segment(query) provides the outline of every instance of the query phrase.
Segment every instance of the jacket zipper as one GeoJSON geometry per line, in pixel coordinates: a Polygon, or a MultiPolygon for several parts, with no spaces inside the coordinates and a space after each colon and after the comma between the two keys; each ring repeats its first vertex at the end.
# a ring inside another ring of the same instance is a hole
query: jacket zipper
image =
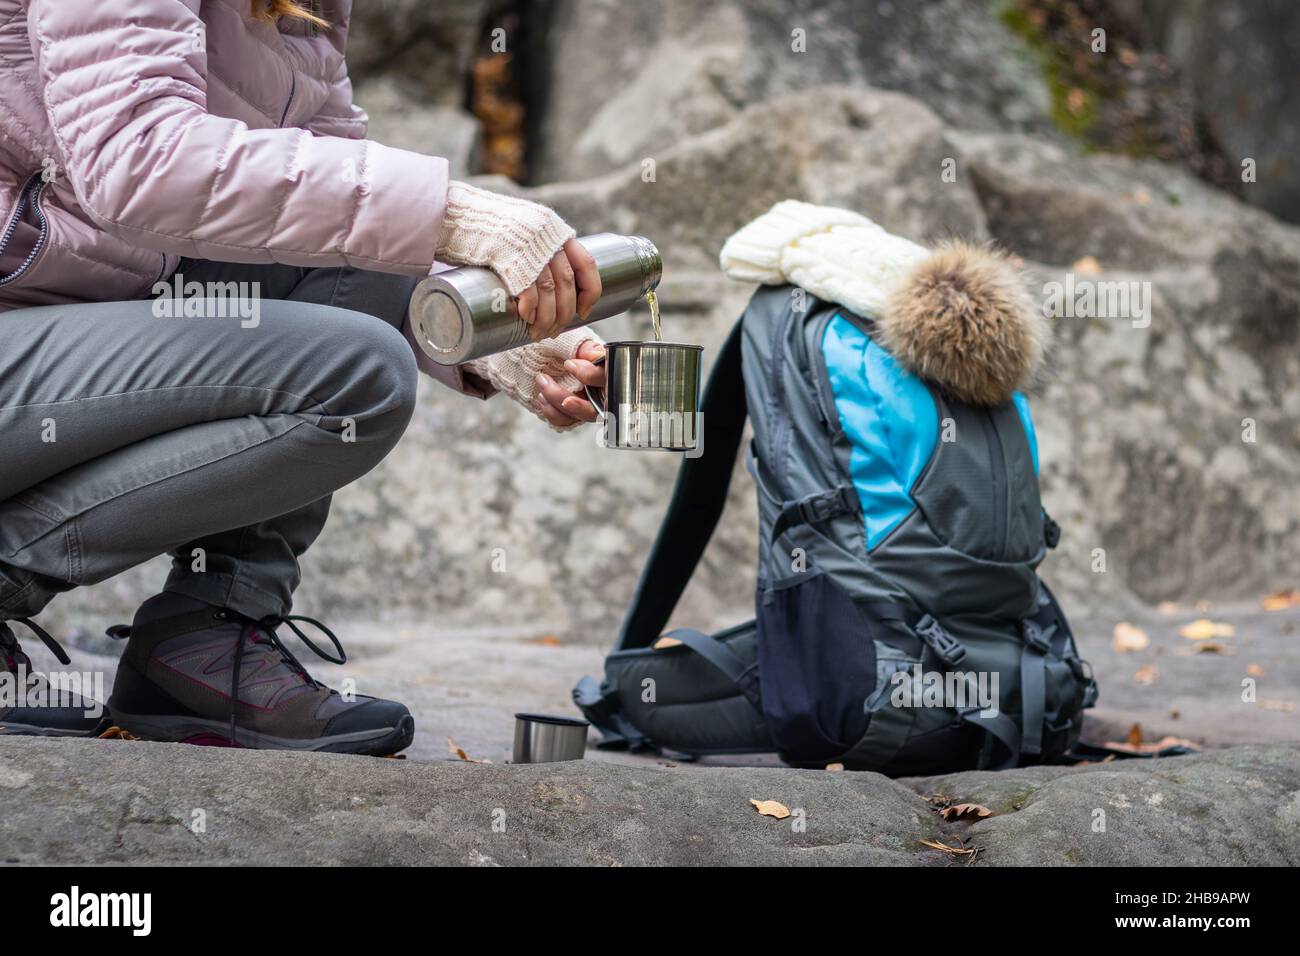
{"type": "Polygon", "coordinates": [[[24,262],[14,271],[0,278],[0,286],[6,285],[21,277],[31,266],[43,247],[48,233],[48,222],[39,204],[41,194],[47,183],[41,179],[41,173],[36,173],[24,184],[13,214],[0,241],[0,255],[4,251],[12,237],[29,203],[36,214],[39,224],[39,234],[36,242],[24,262]]]}
{"type": "Polygon", "coordinates": [[[1007,513],[1007,498],[1008,494],[1007,473],[1004,449],[992,410],[985,410],[985,428],[992,470],[993,521],[996,538],[1000,543],[997,559],[1005,560],[1008,547],[1009,525],[1007,513]]]}
{"type": "Polygon", "coordinates": [[[296,73],[291,73],[291,88],[290,93],[285,105],[278,126],[283,128],[296,92],[296,73]]]}

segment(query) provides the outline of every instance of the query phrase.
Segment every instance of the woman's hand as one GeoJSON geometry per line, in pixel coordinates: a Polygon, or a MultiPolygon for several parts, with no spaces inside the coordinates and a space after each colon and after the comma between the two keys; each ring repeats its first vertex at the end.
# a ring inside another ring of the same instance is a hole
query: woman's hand
{"type": "Polygon", "coordinates": [[[575,239],[569,239],[542,271],[536,281],[517,296],[517,315],[531,326],[530,337],[535,342],[563,331],[575,314],[585,320],[602,293],[601,281],[593,256],[575,239]]]}
{"type": "MultiPolygon", "coordinates": [[[[537,397],[535,403],[537,410],[552,424],[558,427],[570,426],[578,422],[592,422],[597,420],[597,412],[582,390],[568,391],[548,376],[543,373],[537,376],[537,397]]],[[[576,351],[575,357],[564,362],[565,369],[582,383],[593,388],[604,387],[606,378],[604,365],[592,364],[605,355],[605,350],[600,344],[592,340],[583,342],[576,351]]]]}

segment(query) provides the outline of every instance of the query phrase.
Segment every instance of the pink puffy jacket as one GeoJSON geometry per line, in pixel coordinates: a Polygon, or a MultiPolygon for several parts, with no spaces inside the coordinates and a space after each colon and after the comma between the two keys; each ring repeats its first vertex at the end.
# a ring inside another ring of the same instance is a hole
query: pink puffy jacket
{"type": "Polygon", "coordinates": [[[249,19],[250,0],[0,0],[0,216],[0,310],[33,305],[142,298],[174,271],[180,256],[238,262],[357,267],[413,275],[427,274],[434,265],[448,194],[448,162],[366,141],[367,116],[354,105],[344,55],[351,0],[325,0],[316,7],[331,25],[327,30],[286,18],[278,26],[249,19]]]}

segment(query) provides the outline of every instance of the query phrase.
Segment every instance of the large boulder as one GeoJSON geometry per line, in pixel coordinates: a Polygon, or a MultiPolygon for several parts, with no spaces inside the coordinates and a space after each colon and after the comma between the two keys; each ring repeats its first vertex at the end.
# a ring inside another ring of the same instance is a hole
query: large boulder
{"type": "MultiPolygon", "coordinates": [[[[730,122],[661,152],[651,171],[639,161],[592,180],[523,191],[558,208],[582,231],[642,233],[660,244],[667,265],[662,290],[668,338],[702,343],[711,357],[752,290],[717,273],[716,252],[729,232],[782,198],[794,197],[858,209],[893,231],[924,243],[950,235],[999,241],[1029,261],[1037,294],[1081,260],[1076,279],[1150,282],[1150,325],[1137,328],[1130,318],[1062,318],[1055,372],[1033,398],[1041,440],[1045,504],[1066,525],[1066,539],[1046,570],[1072,600],[1100,607],[1121,599],[1253,595],[1282,584],[1300,563],[1300,527],[1293,482],[1300,469],[1300,330],[1300,233],[1163,165],[1077,155],[1019,134],[957,134],[915,98],[867,89],[830,86],[746,108],[730,122]]],[[[299,607],[329,613],[427,616],[452,625],[530,625],[605,643],[621,617],[667,501],[677,463],[672,456],[602,450],[592,428],[559,435],[504,398],[478,403],[426,382],[419,410],[403,442],[375,472],[336,495],[333,520],[307,556],[299,607]]],[[[680,619],[707,628],[751,615],[755,518],[752,488],[741,470],[727,515],[680,611],[680,619]]],[[[128,610],[161,572],[151,568],[67,596],[54,606],[67,614],[128,610]]],[[[648,315],[643,308],[596,327],[607,338],[648,336],[648,315]]]]}
{"type": "Polygon", "coordinates": [[[493,0],[440,0],[435,4],[424,0],[384,0],[380,2],[354,2],[348,38],[349,73],[360,88],[377,76],[396,82],[415,110],[429,105],[462,106],[466,98],[466,76],[481,41],[488,18],[495,6],[493,0]]]}
{"type": "MultiPolygon", "coordinates": [[[[953,234],[998,241],[1028,260],[1037,292],[1091,256],[1097,263],[1075,279],[1150,282],[1149,326],[1131,317],[1061,318],[1055,371],[1035,398],[1042,436],[1045,501],[1068,529],[1064,545],[1048,567],[1071,596],[1105,603],[1130,591],[1148,602],[1185,596],[1248,594],[1287,583],[1285,570],[1300,565],[1300,520],[1290,491],[1300,467],[1300,351],[1300,233],[1160,164],[1075,156],[1059,147],[1017,134],[956,134],[916,99],[877,91],[835,87],[802,92],[749,108],[731,122],[661,153],[650,172],[641,161],[591,181],[550,185],[525,193],[556,207],[582,231],[614,230],[651,236],[668,263],[662,288],[667,336],[717,347],[751,290],[717,275],[716,251],[729,232],[782,197],[857,208],[897,233],[928,242],[953,234]],[[940,176],[948,159],[955,161],[955,183],[940,176]]],[[[548,620],[604,639],[620,616],[656,528],[677,463],[673,458],[600,450],[590,429],[559,437],[501,399],[482,405],[430,388],[428,414],[419,417],[398,452],[376,475],[340,496],[337,556],[326,545],[308,555],[309,590],[318,601],[420,603],[458,622],[548,620]],[[505,556],[505,573],[490,572],[496,548],[505,556]]],[[[683,608],[682,617],[705,625],[732,619],[750,607],[753,505],[747,479],[733,485],[733,506],[683,608]]],[[[600,326],[606,337],[646,336],[646,313],[600,326]]]]}
{"type": "Polygon", "coordinates": [[[1163,50],[1177,69],[1195,104],[1200,120],[1236,166],[1246,160],[1253,160],[1255,178],[1246,184],[1243,194],[1246,200],[1293,222],[1300,222],[1300,87],[1295,66],[1296,51],[1300,48],[1300,6],[1290,0],[1118,0],[1117,6],[1147,30],[1153,43],[1163,50]]]}
{"type": "Polygon", "coordinates": [[[972,128],[1053,131],[1046,88],[1037,62],[996,16],[997,5],[989,0],[901,3],[894,0],[828,0],[812,5],[791,0],[672,0],[634,5],[614,0],[555,0],[535,81],[541,89],[546,115],[537,145],[537,180],[583,179],[644,157],[656,157],[688,137],[724,124],[746,106],[789,92],[834,83],[875,86],[915,95],[946,120],[972,128]]]}
{"type": "Polygon", "coordinates": [[[1041,768],[894,782],[876,774],[753,768],[697,768],[645,761],[634,767],[589,761],[527,766],[403,762],[333,755],[246,751],[131,742],[0,738],[0,863],[63,864],[446,865],[1077,865],[1300,865],[1300,747],[1280,744],[1243,747],[1200,756],[1069,768],[1041,768]],[[976,802],[995,812],[981,821],[944,821],[936,807],[953,802],[976,802]],[[776,800],[791,812],[784,820],[758,814],[751,800],[776,800]],[[952,855],[932,844],[970,848],[952,855]]]}

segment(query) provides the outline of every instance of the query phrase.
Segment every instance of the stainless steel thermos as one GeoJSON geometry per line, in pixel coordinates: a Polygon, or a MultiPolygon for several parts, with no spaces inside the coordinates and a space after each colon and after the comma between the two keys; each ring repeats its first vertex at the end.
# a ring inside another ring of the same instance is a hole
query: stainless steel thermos
{"type": "MultiPolygon", "coordinates": [[[[424,352],[441,365],[454,365],[528,344],[528,325],[518,317],[512,299],[499,278],[489,269],[481,267],[460,267],[428,277],[418,284],[411,300],[410,313],[415,339],[424,352]]],[[[662,271],[662,257],[652,242],[642,237],[600,233],[577,240],[592,254],[602,280],[602,294],[585,322],[575,315],[565,328],[573,328],[623,313],[658,285],[662,271]]]]}

